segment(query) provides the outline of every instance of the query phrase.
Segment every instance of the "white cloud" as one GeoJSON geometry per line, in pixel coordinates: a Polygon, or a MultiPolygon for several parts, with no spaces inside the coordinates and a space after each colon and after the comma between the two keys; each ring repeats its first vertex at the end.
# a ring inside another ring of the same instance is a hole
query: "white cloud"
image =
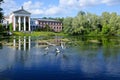
{"type": "Polygon", "coordinates": [[[24,2],[23,5],[25,9],[36,9],[40,8],[43,4],[44,3],[38,2],[26,1],[28,2],[24,2]]]}
{"type": "Polygon", "coordinates": [[[59,0],[60,5],[68,7],[72,7],[76,8],[74,7],[81,8],[86,7],[93,6],[101,4],[112,5],[120,4],[120,0],[59,0]]]}
{"type": "Polygon", "coordinates": [[[79,3],[80,7],[85,7],[98,5],[100,1],[98,0],[79,0],[79,3]]]}
{"type": "Polygon", "coordinates": [[[72,8],[76,6],[78,6],[78,0],[59,0],[59,5],[63,7],[68,7],[72,8]]]}
{"type": "Polygon", "coordinates": [[[23,3],[23,7],[30,12],[35,15],[42,14],[44,13],[42,6],[44,4],[39,2],[35,2],[33,3],[32,1],[28,1],[23,3]]]}
{"type": "Polygon", "coordinates": [[[24,2],[23,5],[25,9],[29,11],[34,15],[44,15],[45,16],[56,15],[63,12],[64,10],[65,9],[60,6],[61,5],[55,6],[49,6],[49,5],[45,7],[44,5],[43,7],[43,3],[38,2],[34,2],[34,3],[31,1],[26,1],[28,2],[24,2]]]}
{"type": "Polygon", "coordinates": [[[38,9],[32,10],[34,9],[30,10],[31,13],[35,15],[44,14],[43,10],[38,9]]]}
{"type": "Polygon", "coordinates": [[[58,14],[61,10],[59,7],[53,6],[49,8],[45,11],[46,16],[47,15],[51,15],[58,14]]]}
{"type": "MultiPolygon", "coordinates": [[[[38,15],[42,16],[40,15],[47,16],[51,16],[64,14],[68,15],[74,11],[74,10],[79,11],[79,10],[84,8],[91,7],[98,5],[104,4],[108,6],[116,5],[120,4],[120,0],[100,0],[102,1],[98,0],[59,0],[59,2],[57,6],[55,5],[49,6],[52,4],[50,4],[46,6],[45,3],[41,3],[40,1],[33,1],[35,2],[31,1],[23,2],[24,3],[20,5],[23,5],[25,9],[32,13],[34,15],[38,15]]],[[[16,0],[4,0],[5,2],[6,3],[2,4],[2,6],[4,9],[6,13],[7,14],[13,11],[18,9],[19,8],[21,7],[19,6],[18,5],[15,1],[16,0]]]]}
{"type": "Polygon", "coordinates": [[[102,3],[109,5],[116,5],[120,4],[120,0],[102,0],[102,3]]]}
{"type": "Polygon", "coordinates": [[[15,1],[13,0],[4,0],[4,3],[2,5],[3,11],[4,9],[4,14],[7,15],[8,15],[13,11],[18,9],[18,7],[15,1]]]}

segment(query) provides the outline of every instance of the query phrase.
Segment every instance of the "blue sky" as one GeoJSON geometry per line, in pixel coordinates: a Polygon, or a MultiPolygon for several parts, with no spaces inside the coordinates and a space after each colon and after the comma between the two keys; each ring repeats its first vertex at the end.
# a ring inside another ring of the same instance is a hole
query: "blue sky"
{"type": "Polygon", "coordinates": [[[32,17],[59,17],[76,16],[77,13],[82,10],[83,11],[93,13],[99,15],[103,12],[107,11],[108,12],[115,12],[119,14],[120,16],[120,0],[4,0],[4,4],[3,2],[2,6],[4,10],[4,14],[7,15],[8,15],[13,11],[20,9],[22,5],[24,8],[24,9],[32,13],[32,17]]]}

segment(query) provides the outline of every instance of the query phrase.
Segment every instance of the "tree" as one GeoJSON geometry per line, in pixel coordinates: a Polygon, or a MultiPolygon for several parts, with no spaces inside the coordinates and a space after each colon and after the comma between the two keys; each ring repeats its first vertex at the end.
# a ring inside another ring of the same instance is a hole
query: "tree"
{"type": "Polygon", "coordinates": [[[86,14],[85,13],[84,11],[79,11],[77,15],[77,16],[82,15],[82,16],[86,14]]]}
{"type": "Polygon", "coordinates": [[[11,31],[12,33],[13,29],[13,23],[10,23],[9,26],[9,31],[11,31]]]}
{"type": "MultiPolygon", "coordinates": [[[[2,13],[3,9],[0,7],[0,22],[3,18],[3,11],[2,13]]],[[[0,5],[1,7],[1,5],[3,2],[3,0],[0,0],[0,5]]]]}
{"type": "Polygon", "coordinates": [[[107,36],[116,35],[120,35],[120,16],[116,14],[118,13],[114,12],[111,13],[107,12],[103,12],[101,16],[95,15],[97,14],[86,13],[82,11],[81,11],[79,12],[78,12],[77,16],[71,18],[71,17],[64,18],[63,23],[63,28],[64,26],[63,31],[65,32],[72,35],[92,35],[90,36],[94,35],[92,36],[101,35],[109,35],[107,36]]]}
{"type": "Polygon", "coordinates": [[[63,31],[66,33],[71,34],[72,28],[72,22],[73,18],[72,17],[68,17],[64,19],[63,22],[63,28],[64,26],[63,31]]]}
{"type": "Polygon", "coordinates": [[[44,30],[48,32],[48,31],[52,31],[52,30],[49,25],[46,24],[44,30]]]}
{"type": "Polygon", "coordinates": [[[72,33],[75,35],[81,35],[86,34],[86,30],[88,26],[88,21],[86,15],[86,13],[82,11],[80,11],[77,16],[73,19],[72,23],[73,31],[72,33]]]}
{"type": "Polygon", "coordinates": [[[3,32],[3,27],[1,23],[0,26],[0,32],[3,32]]]}

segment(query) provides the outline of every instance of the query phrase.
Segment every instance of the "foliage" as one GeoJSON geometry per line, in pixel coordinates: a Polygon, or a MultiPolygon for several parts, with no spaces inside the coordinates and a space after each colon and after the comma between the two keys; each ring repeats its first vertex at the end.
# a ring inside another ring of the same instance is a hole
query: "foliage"
{"type": "Polygon", "coordinates": [[[63,22],[63,28],[64,26],[63,31],[66,33],[73,34],[71,33],[72,29],[72,22],[73,18],[69,17],[68,17],[64,19],[63,22]]]}
{"type": "MultiPolygon", "coordinates": [[[[0,7],[0,20],[3,19],[3,11],[2,13],[3,9],[0,7]]],[[[0,5],[1,7],[1,3],[2,4],[4,0],[0,0],[0,5]]]]}
{"type": "Polygon", "coordinates": [[[88,13],[88,12],[86,13],[82,11],[78,12],[77,16],[73,17],[68,17],[64,18],[63,23],[63,28],[64,26],[63,30],[64,32],[69,34],[72,35],[95,35],[93,36],[97,35],[95,36],[102,35],[108,35],[106,36],[114,35],[118,35],[120,34],[119,30],[120,32],[120,16],[115,13],[116,12],[111,13],[107,12],[103,12],[101,16],[99,16],[95,14],[88,13]]]}
{"type": "Polygon", "coordinates": [[[52,31],[52,30],[49,25],[46,24],[44,30],[45,31],[52,31]]]}
{"type": "Polygon", "coordinates": [[[3,32],[3,27],[1,23],[0,26],[0,32],[3,32]]]}
{"type": "Polygon", "coordinates": [[[43,31],[45,32],[42,31],[40,32],[31,32],[27,33],[23,32],[13,32],[13,35],[16,36],[68,36],[65,34],[61,33],[49,32],[43,31]]]}
{"type": "Polygon", "coordinates": [[[13,31],[13,24],[11,22],[9,25],[9,30],[12,31],[13,31]]]}
{"type": "Polygon", "coordinates": [[[41,27],[36,29],[35,31],[45,31],[50,32],[48,31],[53,31],[50,27],[49,25],[45,25],[45,27],[41,27]]]}

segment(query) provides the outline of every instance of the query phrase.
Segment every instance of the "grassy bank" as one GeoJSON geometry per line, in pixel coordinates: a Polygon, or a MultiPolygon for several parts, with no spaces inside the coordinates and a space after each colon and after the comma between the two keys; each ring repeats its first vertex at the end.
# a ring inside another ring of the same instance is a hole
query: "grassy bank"
{"type": "Polygon", "coordinates": [[[67,36],[67,34],[65,34],[62,32],[58,33],[52,32],[13,32],[13,36],[67,36]]]}

